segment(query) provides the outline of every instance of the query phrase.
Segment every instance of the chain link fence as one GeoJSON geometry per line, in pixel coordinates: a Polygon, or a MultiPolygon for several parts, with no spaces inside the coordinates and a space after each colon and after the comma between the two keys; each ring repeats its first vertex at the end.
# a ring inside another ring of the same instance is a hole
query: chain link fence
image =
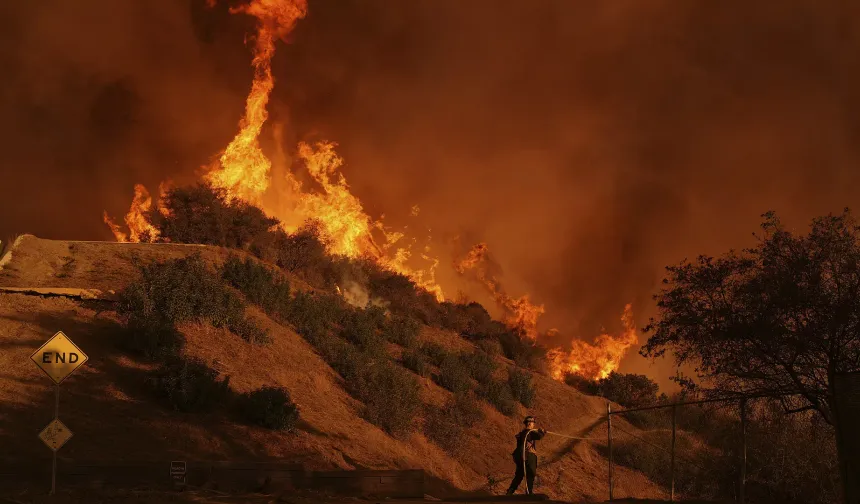
{"type": "Polygon", "coordinates": [[[608,484],[610,499],[637,499],[730,501],[755,503],[802,502],[827,504],[839,502],[838,462],[832,429],[811,412],[788,415],[779,400],[768,398],[683,402],[653,407],[610,412],[608,425],[610,433],[606,448],[609,456],[608,484]]]}

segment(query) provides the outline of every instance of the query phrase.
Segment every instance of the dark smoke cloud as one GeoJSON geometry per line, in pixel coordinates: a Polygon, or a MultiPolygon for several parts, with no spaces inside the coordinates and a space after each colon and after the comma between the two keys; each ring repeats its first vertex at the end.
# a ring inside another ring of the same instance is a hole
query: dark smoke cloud
{"type": "MultiPolygon", "coordinates": [[[[310,0],[309,16],[299,23],[290,46],[280,46],[273,65],[277,81],[271,108],[271,121],[283,123],[287,148],[300,139],[326,138],[340,142],[349,181],[372,214],[422,233],[430,227],[440,259],[449,257],[446,245],[456,235],[486,242],[504,270],[505,288],[513,295],[528,293],[548,310],[544,321],[572,337],[592,338],[602,326],[616,330],[624,304],[632,301],[637,319],[644,325],[664,266],[701,253],[716,253],[750,244],[761,213],[772,208],[801,231],[810,217],[857,204],[860,91],[858,72],[858,15],[843,2],[648,1],[510,0],[310,0]],[[407,217],[413,203],[422,207],[418,218],[407,217]]],[[[196,167],[208,161],[234,135],[251,77],[248,48],[241,43],[254,24],[245,16],[175,1],[57,1],[4,3],[0,24],[0,66],[11,70],[0,83],[3,183],[0,192],[0,233],[27,231],[50,237],[108,238],[99,218],[102,208],[117,216],[125,210],[135,181],[154,187],[164,177],[192,179],[196,167]]],[[[632,356],[623,364],[626,371],[647,371],[648,363],[632,356]]],[[[456,277],[449,267],[441,276],[452,295],[456,277]]]]}

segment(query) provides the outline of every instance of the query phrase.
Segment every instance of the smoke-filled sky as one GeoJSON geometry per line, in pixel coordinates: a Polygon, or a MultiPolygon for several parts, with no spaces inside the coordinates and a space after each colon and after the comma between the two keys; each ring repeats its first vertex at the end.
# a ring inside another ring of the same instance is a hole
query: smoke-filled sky
{"type": "MultiPolygon", "coordinates": [[[[602,326],[616,330],[624,304],[630,302],[641,326],[654,311],[652,297],[666,265],[703,253],[714,254],[751,244],[762,212],[772,209],[801,231],[812,216],[857,205],[860,148],[860,13],[836,1],[807,1],[535,0],[310,0],[308,17],[298,23],[290,45],[279,44],[273,65],[276,80],[268,123],[284,126],[280,141],[289,150],[301,139],[329,139],[339,143],[347,178],[371,215],[434,237],[435,252],[448,264],[452,237],[485,241],[504,270],[504,282],[511,295],[529,294],[547,309],[544,328],[555,326],[565,335],[592,338],[602,326]],[[422,208],[419,217],[408,217],[414,203],[422,208]]],[[[228,13],[226,4],[207,9],[204,0],[47,0],[0,4],[0,238],[27,231],[47,238],[112,239],[100,213],[120,216],[127,210],[135,182],[154,190],[163,178],[188,183],[235,135],[252,76],[246,35],[253,33],[254,19],[228,13]]],[[[647,372],[663,384],[669,372],[632,355],[621,371],[647,372]]],[[[442,271],[443,286],[454,295],[453,273],[442,271]]],[[[264,129],[264,148],[273,150],[272,128],[264,129]]]]}

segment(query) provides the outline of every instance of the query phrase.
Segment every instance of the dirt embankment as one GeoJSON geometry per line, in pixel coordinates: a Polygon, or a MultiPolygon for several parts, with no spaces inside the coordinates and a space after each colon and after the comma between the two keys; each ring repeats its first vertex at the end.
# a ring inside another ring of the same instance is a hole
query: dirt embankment
{"type": "MultiPolygon", "coordinates": [[[[503,491],[513,473],[510,455],[523,414],[534,414],[549,430],[592,438],[596,441],[577,441],[548,435],[541,443],[540,491],[557,500],[606,500],[605,421],[605,403],[544,376],[535,375],[537,398],[534,407],[507,418],[484,402],[485,421],[469,431],[463,456],[452,458],[418,432],[405,439],[394,439],[360,417],[360,405],[343,390],[339,377],[302,337],[252,308],[252,315],[268,327],[275,341],[268,347],[253,346],[225,330],[190,323],[180,327],[188,339],[186,352],[201,358],[227,376],[233,388],[241,393],[268,384],[288,387],[302,414],[296,433],[278,433],[236,424],[224,415],[183,414],[171,411],[153,401],[145,383],[150,366],[118,350],[119,322],[109,302],[0,291],[0,444],[8,458],[49,458],[50,452],[35,436],[53,417],[53,385],[28,358],[49,337],[61,329],[89,355],[89,362],[62,385],[60,417],[75,435],[60,453],[61,457],[96,460],[212,459],[244,459],[276,457],[306,464],[310,469],[378,469],[423,468],[432,476],[461,489],[488,489],[488,476],[499,481],[492,490],[503,491]]],[[[212,265],[219,264],[234,252],[214,247],[50,241],[27,236],[18,241],[10,260],[0,272],[0,287],[53,289],[96,289],[105,293],[119,291],[136,277],[135,260],[164,260],[197,252],[212,265]]],[[[639,475],[617,468],[620,495],[627,480],[642,497],[661,497],[662,491],[639,475]]],[[[421,338],[464,349],[472,346],[458,336],[426,328],[421,338]]],[[[449,394],[428,379],[421,379],[424,403],[443,404],[449,394]]],[[[297,279],[292,279],[294,287],[308,289],[297,279]]]]}

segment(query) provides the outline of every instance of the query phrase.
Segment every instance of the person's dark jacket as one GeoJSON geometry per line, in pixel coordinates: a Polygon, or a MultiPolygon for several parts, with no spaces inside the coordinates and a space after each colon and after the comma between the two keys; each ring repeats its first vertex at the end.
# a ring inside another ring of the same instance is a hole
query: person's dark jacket
{"type": "Polygon", "coordinates": [[[528,436],[525,440],[526,453],[534,453],[536,456],[536,445],[535,441],[542,439],[546,432],[544,429],[540,429],[529,431],[528,429],[524,429],[516,435],[517,445],[512,455],[518,459],[522,459],[523,455],[522,451],[524,444],[524,437],[528,436]]]}

